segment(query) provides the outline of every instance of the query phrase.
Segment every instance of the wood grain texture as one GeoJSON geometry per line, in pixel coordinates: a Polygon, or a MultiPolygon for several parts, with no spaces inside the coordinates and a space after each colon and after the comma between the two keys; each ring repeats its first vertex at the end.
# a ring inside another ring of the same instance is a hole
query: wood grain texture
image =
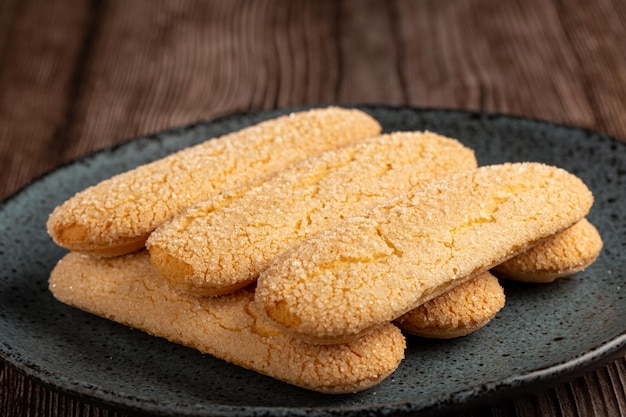
{"type": "Polygon", "coordinates": [[[0,158],[2,185],[0,192],[2,197],[41,173],[58,165],[61,161],[60,151],[64,144],[64,138],[59,138],[67,122],[67,114],[72,105],[72,84],[80,49],[80,38],[85,29],[87,17],[85,11],[64,2],[56,2],[45,7],[35,2],[14,1],[11,6],[5,6],[2,15],[7,24],[2,26],[0,61],[0,135],[0,158]]]}
{"type": "MultiPolygon", "coordinates": [[[[626,141],[626,3],[622,0],[508,0],[500,2],[477,0],[446,2],[434,0],[354,0],[162,1],[88,0],[84,1],[2,0],[0,8],[0,198],[4,198],[43,173],[77,157],[136,136],[229,113],[304,104],[329,103],[374,103],[486,110],[550,120],[598,130],[626,141]]],[[[621,358],[582,377],[537,394],[486,406],[465,416],[626,416],[626,358],[621,358]]],[[[112,410],[72,399],[23,376],[3,361],[0,365],[0,416],[128,417],[112,410]]]]}

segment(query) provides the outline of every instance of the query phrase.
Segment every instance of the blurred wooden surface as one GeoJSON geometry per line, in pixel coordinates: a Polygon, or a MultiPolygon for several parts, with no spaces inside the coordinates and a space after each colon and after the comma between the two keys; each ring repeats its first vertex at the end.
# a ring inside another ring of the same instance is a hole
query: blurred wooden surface
{"type": "MultiPolygon", "coordinates": [[[[0,198],[4,199],[36,177],[64,163],[98,149],[143,134],[235,112],[315,103],[369,103],[488,110],[549,120],[598,130],[625,141],[626,137],[626,2],[622,0],[429,1],[421,0],[268,1],[36,0],[0,0],[0,198]]],[[[582,377],[535,395],[484,407],[471,415],[512,416],[626,416],[626,357],[582,377]]],[[[126,415],[69,398],[24,377],[4,362],[0,363],[0,416],[122,417],[126,415]]]]}

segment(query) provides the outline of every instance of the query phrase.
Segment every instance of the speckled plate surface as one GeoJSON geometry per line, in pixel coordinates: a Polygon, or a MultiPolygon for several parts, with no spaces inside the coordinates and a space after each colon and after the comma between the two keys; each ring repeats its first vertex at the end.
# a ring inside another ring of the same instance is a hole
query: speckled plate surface
{"type": "Polygon", "coordinates": [[[185,348],[57,303],[47,290],[48,273],[65,252],[53,244],[45,232],[46,216],[56,205],[90,184],[178,149],[295,109],[234,115],[133,140],[66,165],[21,190],[0,206],[0,355],[24,373],[60,391],[123,411],[167,415],[199,416],[218,415],[398,415],[420,411],[426,416],[486,404],[541,388],[597,366],[626,352],[626,144],[594,132],[542,122],[493,114],[375,106],[361,107],[382,122],[385,131],[429,129],[456,138],[474,149],[481,165],[510,161],[539,161],[560,166],[580,176],[594,192],[596,200],[589,217],[602,234],[605,248],[594,265],[582,273],[549,285],[506,285],[507,304],[493,322],[474,334],[457,340],[429,341],[409,337],[406,359],[392,376],[371,390],[352,395],[329,396],[305,391],[185,348]]]}

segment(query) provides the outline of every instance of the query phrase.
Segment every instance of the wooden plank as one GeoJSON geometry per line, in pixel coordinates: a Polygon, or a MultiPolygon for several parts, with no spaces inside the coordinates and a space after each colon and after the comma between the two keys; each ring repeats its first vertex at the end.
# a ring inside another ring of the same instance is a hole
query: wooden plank
{"type": "Polygon", "coordinates": [[[570,2],[556,2],[561,20],[563,30],[572,44],[575,45],[576,66],[581,78],[580,83],[584,88],[594,114],[594,121],[587,126],[626,140],[626,98],[623,93],[626,89],[626,2],[619,0],[600,0],[591,2],[582,0],[570,2]]]}
{"type": "Polygon", "coordinates": [[[0,183],[0,199],[5,197],[36,176],[60,164],[59,154],[65,142],[63,135],[74,92],[73,85],[81,52],[91,18],[88,3],[70,4],[66,2],[52,2],[43,8],[37,1],[24,1],[13,7],[6,7],[3,11],[11,14],[1,19],[10,23],[0,29],[2,44],[0,68],[0,122],[0,163],[3,179],[0,183]]]}
{"type": "Polygon", "coordinates": [[[367,103],[406,104],[406,99],[401,80],[398,76],[398,62],[400,58],[397,52],[398,43],[396,27],[403,17],[395,13],[391,3],[371,0],[341,2],[337,17],[337,40],[339,48],[340,74],[336,98],[339,102],[356,103],[367,103]]]}
{"type": "Polygon", "coordinates": [[[332,45],[335,21],[333,3],[324,2],[318,7],[315,2],[203,2],[190,3],[141,1],[127,2],[122,0],[108,2],[103,13],[98,37],[92,46],[78,100],[78,107],[71,131],[72,145],[63,156],[69,159],[127,138],[213,117],[224,113],[308,103],[329,102],[334,99],[337,74],[335,49],[332,45]]]}
{"type": "Polygon", "coordinates": [[[397,1],[398,15],[406,17],[400,22],[405,57],[400,73],[405,80],[410,103],[414,105],[488,110],[516,114],[585,126],[592,124],[593,116],[576,67],[576,60],[569,40],[560,28],[559,16],[552,2],[533,0],[525,2],[494,2],[478,0],[469,2],[423,2],[397,1]]]}

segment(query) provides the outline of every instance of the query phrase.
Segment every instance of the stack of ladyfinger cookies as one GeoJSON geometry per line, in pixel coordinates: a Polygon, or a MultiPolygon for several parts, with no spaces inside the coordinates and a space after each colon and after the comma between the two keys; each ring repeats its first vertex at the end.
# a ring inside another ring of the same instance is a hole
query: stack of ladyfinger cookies
{"type": "Polygon", "coordinates": [[[496,277],[528,282],[547,282],[583,270],[595,260],[602,247],[601,236],[586,218],[594,198],[581,179],[559,168],[531,162],[478,167],[474,152],[454,139],[429,132],[400,132],[381,134],[381,124],[360,110],[331,107],[290,114],[205,142],[111,178],[76,194],[52,212],[46,226],[55,243],[71,251],[53,268],[49,284],[54,297],[65,303],[301,387],[325,393],[349,393],[368,389],[392,374],[404,357],[406,343],[403,333],[432,338],[454,338],[472,333],[490,321],[505,304],[504,290],[496,277]]]}

